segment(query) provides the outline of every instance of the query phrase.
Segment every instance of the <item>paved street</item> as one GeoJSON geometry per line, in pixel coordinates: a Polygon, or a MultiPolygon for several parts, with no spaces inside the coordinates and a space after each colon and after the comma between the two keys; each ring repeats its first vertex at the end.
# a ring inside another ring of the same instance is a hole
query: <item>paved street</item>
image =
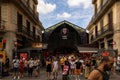
{"type": "MultiPolygon", "coordinates": [[[[34,77],[34,74],[33,77],[28,77],[26,73],[24,77],[25,78],[18,79],[21,80],[46,80],[45,71],[45,69],[42,69],[40,74],[39,77],[34,77]]],[[[110,78],[110,80],[119,80],[120,79],[120,75],[119,77],[120,73],[116,73],[118,74],[112,74],[110,78]]],[[[11,75],[8,77],[3,77],[2,80],[13,80],[13,76],[11,72],[11,75]]],[[[57,80],[62,80],[61,70],[60,72],[59,70],[59,75],[57,80]]],[[[88,79],[85,79],[83,75],[81,75],[81,80],[86,80],[88,79]]],[[[75,80],[75,77],[70,77],[70,80],[75,80]]]]}

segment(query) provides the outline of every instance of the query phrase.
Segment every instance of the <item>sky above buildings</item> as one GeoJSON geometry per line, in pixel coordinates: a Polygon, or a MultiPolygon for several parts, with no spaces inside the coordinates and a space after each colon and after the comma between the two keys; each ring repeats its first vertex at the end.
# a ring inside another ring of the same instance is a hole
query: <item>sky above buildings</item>
{"type": "Polygon", "coordinates": [[[91,18],[93,15],[93,11],[92,0],[38,0],[38,5],[37,10],[39,13],[39,18],[42,23],[43,27],[46,28],[47,28],[64,20],[66,20],[83,28],[86,28],[91,19],[91,18]]]}

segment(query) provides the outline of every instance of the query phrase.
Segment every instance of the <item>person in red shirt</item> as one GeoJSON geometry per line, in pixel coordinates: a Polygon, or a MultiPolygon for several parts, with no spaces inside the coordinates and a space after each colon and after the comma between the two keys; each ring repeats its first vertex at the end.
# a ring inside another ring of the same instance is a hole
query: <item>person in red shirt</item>
{"type": "Polygon", "coordinates": [[[69,72],[70,66],[68,61],[65,61],[62,72],[62,80],[69,80],[69,76],[68,78],[69,75],[69,72]]]}
{"type": "Polygon", "coordinates": [[[24,62],[23,57],[20,57],[19,66],[19,71],[20,77],[23,77],[24,69],[24,62]]]}

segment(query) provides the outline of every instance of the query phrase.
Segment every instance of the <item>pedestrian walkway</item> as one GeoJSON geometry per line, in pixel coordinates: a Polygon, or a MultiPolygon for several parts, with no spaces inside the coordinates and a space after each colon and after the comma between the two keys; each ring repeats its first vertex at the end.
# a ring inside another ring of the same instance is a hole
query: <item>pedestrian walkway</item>
{"type": "MultiPolygon", "coordinates": [[[[33,75],[32,77],[28,77],[26,72],[25,74],[26,75],[22,78],[18,80],[47,80],[46,77],[45,69],[43,69],[45,68],[41,69],[40,75],[37,77],[36,77],[33,75]]],[[[110,80],[119,80],[120,79],[120,75],[119,77],[120,73],[116,73],[118,74],[112,74],[110,78],[110,80]]],[[[4,77],[0,80],[13,80],[13,74],[11,74],[11,75],[7,77],[4,77]]],[[[58,77],[58,79],[56,80],[62,80],[62,77],[60,69],[58,72],[59,72],[58,77]]],[[[75,80],[75,76],[70,76],[70,80],[75,80]]],[[[86,79],[85,79],[83,75],[81,75],[81,79],[79,80],[88,80],[86,79]]],[[[16,78],[15,80],[17,80],[16,78]]],[[[52,79],[51,78],[51,80],[52,80],[52,79]]]]}

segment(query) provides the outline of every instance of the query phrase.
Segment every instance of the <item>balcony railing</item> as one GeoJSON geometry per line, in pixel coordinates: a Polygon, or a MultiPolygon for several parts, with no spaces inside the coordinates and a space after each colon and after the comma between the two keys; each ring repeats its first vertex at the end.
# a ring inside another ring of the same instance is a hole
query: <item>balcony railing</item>
{"type": "Polygon", "coordinates": [[[27,27],[26,27],[23,25],[18,25],[17,31],[19,35],[20,34],[24,36],[28,37],[32,39],[36,39],[36,34],[32,32],[34,31],[32,31],[28,30],[27,27]]]}
{"type": "Polygon", "coordinates": [[[15,4],[18,4],[20,8],[24,10],[28,15],[29,13],[29,16],[33,19],[38,21],[38,14],[33,12],[35,11],[28,5],[26,0],[14,0],[15,4]]]}
{"type": "Polygon", "coordinates": [[[113,31],[113,26],[109,24],[108,24],[104,26],[101,30],[97,31],[95,38],[93,38],[93,41],[100,38],[101,37],[103,37],[107,35],[112,34],[114,30],[113,31]]]}
{"type": "MultiPolygon", "coordinates": [[[[110,4],[111,5],[116,1],[114,0],[103,0],[103,4],[97,9],[97,13],[93,15],[92,20],[91,22],[95,23],[100,17],[100,16],[106,12],[106,10],[110,8],[110,4]]],[[[93,1],[94,1],[95,0],[93,0],[93,1]]]]}
{"type": "Polygon", "coordinates": [[[98,7],[97,12],[98,14],[101,10],[102,8],[103,10],[103,6],[104,8],[109,0],[103,0],[103,3],[98,7]]]}
{"type": "Polygon", "coordinates": [[[34,12],[34,10],[29,6],[31,5],[28,5],[26,0],[21,0],[21,1],[29,10],[33,15],[35,15],[34,17],[38,18],[36,17],[38,17],[36,12],[36,15],[34,12]]]}

